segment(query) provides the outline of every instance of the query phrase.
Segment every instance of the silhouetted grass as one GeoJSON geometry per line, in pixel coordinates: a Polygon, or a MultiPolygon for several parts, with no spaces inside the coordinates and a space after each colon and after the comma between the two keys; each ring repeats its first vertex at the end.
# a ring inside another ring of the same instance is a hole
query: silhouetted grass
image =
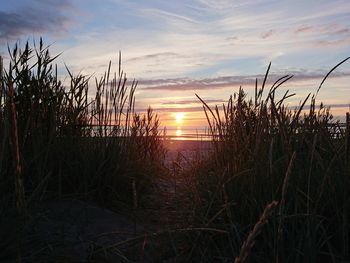
{"type": "Polygon", "coordinates": [[[204,166],[198,167],[194,180],[197,184],[197,200],[194,204],[196,224],[227,231],[227,235],[209,235],[205,233],[196,238],[190,257],[203,262],[211,262],[215,261],[228,262],[237,256],[243,243],[242,250],[251,242],[250,251],[240,255],[236,262],[337,262],[349,259],[349,190],[350,184],[347,142],[349,135],[349,126],[335,139],[330,127],[335,125],[329,110],[322,105],[316,107],[316,95],[309,94],[296,109],[291,109],[286,106],[286,100],[291,96],[288,91],[279,99],[276,94],[276,89],[292,76],[285,76],[276,81],[268,91],[265,87],[270,65],[261,87],[256,83],[256,90],[254,99],[248,99],[241,88],[222,108],[211,108],[201,99],[211,132],[214,151],[204,166]],[[249,231],[258,219],[265,206],[275,200],[279,200],[279,208],[252,242],[250,234],[243,245],[249,231]],[[303,108],[308,104],[309,110],[303,108]]]}
{"type": "MultiPolygon", "coordinates": [[[[134,94],[137,84],[135,80],[129,83],[125,74],[121,69],[121,57],[118,72],[113,74],[111,70],[111,62],[103,76],[95,81],[95,96],[91,98],[91,77],[75,75],[67,69],[69,80],[68,84],[64,84],[58,79],[57,68],[53,63],[56,57],[51,56],[48,49],[40,39],[39,47],[32,49],[27,42],[23,50],[16,45],[9,53],[10,59],[6,69],[0,57],[0,165],[1,217],[6,221],[13,217],[12,210],[21,215],[27,206],[32,207],[38,202],[65,197],[73,197],[91,201],[116,210],[123,208],[131,210],[133,206],[139,206],[142,194],[152,188],[152,181],[162,170],[162,162],[164,155],[162,132],[159,128],[159,118],[150,108],[145,115],[134,112],[135,99],[134,94]]],[[[9,255],[21,257],[20,253],[14,253],[10,248],[7,252],[6,247],[13,242],[5,239],[0,244],[3,256],[9,255]]],[[[20,230],[21,224],[11,226],[20,230]]],[[[3,224],[2,230],[10,227],[3,224]]],[[[20,239],[13,243],[20,243],[20,239]]]]}
{"type": "MultiPolygon", "coordinates": [[[[143,217],[143,222],[156,224],[154,231],[145,235],[137,235],[110,246],[92,248],[96,255],[131,244],[142,243],[137,249],[121,255],[124,261],[134,259],[160,262],[168,258],[182,262],[339,262],[349,260],[349,187],[349,138],[350,126],[343,130],[332,118],[329,108],[316,104],[316,96],[330,73],[349,58],[339,63],[325,76],[315,95],[310,94],[294,109],[286,106],[289,98],[294,95],[287,92],[279,98],[277,91],[281,85],[286,85],[292,76],[283,76],[267,89],[270,65],[260,87],[257,79],[254,98],[248,99],[242,88],[221,107],[210,107],[200,97],[210,130],[212,148],[206,153],[189,158],[179,153],[175,159],[164,165],[165,151],[163,144],[163,135],[157,115],[149,108],[145,115],[134,112],[136,81],[129,82],[121,69],[121,57],[118,72],[112,73],[112,63],[101,78],[73,74],[67,67],[69,81],[64,85],[58,78],[54,59],[40,39],[39,47],[32,49],[27,42],[23,50],[16,46],[9,50],[10,59],[6,69],[0,57],[0,236],[0,259],[27,260],[22,253],[23,227],[34,220],[31,213],[37,205],[45,201],[72,197],[96,203],[104,207],[143,217]]],[[[47,244],[51,248],[56,244],[47,244]]]]}

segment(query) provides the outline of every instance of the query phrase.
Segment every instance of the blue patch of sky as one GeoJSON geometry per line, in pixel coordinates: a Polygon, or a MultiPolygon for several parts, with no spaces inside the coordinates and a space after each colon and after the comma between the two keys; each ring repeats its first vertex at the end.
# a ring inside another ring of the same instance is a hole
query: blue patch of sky
{"type": "Polygon", "coordinates": [[[108,32],[111,28],[118,27],[125,29],[130,29],[138,27],[143,24],[144,28],[148,26],[144,20],[135,15],[132,9],[130,9],[129,5],[125,4],[122,2],[117,4],[111,1],[88,1],[86,4],[86,1],[80,1],[79,7],[86,13],[85,15],[84,28],[86,31],[100,29],[102,34],[103,33],[109,34],[113,32],[108,32]]]}

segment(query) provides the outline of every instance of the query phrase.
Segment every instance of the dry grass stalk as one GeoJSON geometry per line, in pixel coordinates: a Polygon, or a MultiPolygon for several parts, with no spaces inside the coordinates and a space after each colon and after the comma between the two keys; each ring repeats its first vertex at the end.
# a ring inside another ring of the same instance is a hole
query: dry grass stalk
{"type": "MultiPolygon", "coordinates": [[[[280,212],[280,222],[282,217],[284,205],[286,201],[287,187],[288,187],[289,179],[292,169],[296,156],[296,152],[293,152],[292,156],[290,160],[283,183],[282,190],[279,214],[280,212]]],[[[281,228],[279,225],[279,233],[281,232],[281,228]]],[[[281,221],[280,224],[281,226],[281,221]]]]}
{"type": "Polygon", "coordinates": [[[345,145],[346,149],[345,151],[347,156],[349,156],[346,158],[349,158],[350,154],[349,155],[350,151],[350,139],[349,141],[350,133],[350,114],[348,111],[346,114],[346,122],[345,139],[345,145]]]}
{"type": "Polygon", "coordinates": [[[23,181],[21,175],[20,153],[19,146],[18,133],[16,113],[16,107],[14,101],[14,93],[13,84],[9,82],[8,89],[8,93],[10,109],[11,123],[11,127],[12,143],[14,148],[15,162],[15,168],[14,172],[15,178],[15,197],[16,207],[20,215],[25,215],[25,199],[23,181]]]}
{"type": "Polygon", "coordinates": [[[234,263],[240,263],[245,261],[249,255],[249,253],[253,246],[254,246],[256,237],[261,233],[263,226],[267,224],[269,218],[275,209],[277,207],[278,203],[277,201],[273,201],[267,205],[266,206],[263,213],[260,218],[258,222],[255,225],[253,229],[249,234],[242,246],[241,249],[239,256],[235,258],[235,259],[234,263]]]}
{"type": "MultiPolygon", "coordinates": [[[[23,181],[21,175],[20,153],[19,148],[18,131],[17,124],[16,111],[16,107],[14,101],[14,91],[12,82],[8,82],[8,99],[10,114],[11,133],[11,137],[14,153],[14,165],[15,193],[15,203],[17,211],[19,216],[23,219],[26,213],[25,199],[23,181]]],[[[18,231],[17,234],[17,242],[16,240],[17,246],[16,261],[20,263],[22,258],[21,247],[21,243],[22,239],[18,231]]]]}

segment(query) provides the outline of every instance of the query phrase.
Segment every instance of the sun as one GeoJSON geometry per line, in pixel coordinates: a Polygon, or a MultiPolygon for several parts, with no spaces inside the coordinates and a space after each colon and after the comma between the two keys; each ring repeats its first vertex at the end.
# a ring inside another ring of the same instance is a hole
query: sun
{"type": "Polygon", "coordinates": [[[177,124],[182,124],[183,122],[183,121],[185,114],[181,112],[177,112],[179,113],[175,113],[176,123],[177,124]]]}

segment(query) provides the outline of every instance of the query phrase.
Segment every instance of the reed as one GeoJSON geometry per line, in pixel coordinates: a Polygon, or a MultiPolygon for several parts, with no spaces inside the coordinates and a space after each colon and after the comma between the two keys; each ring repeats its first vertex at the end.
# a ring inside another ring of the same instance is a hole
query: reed
{"type": "MultiPolygon", "coordinates": [[[[129,81],[121,68],[121,54],[119,60],[119,67],[117,73],[112,73],[112,63],[110,62],[106,71],[102,77],[93,79],[89,76],[75,75],[66,67],[69,81],[64,84],[58,79],[57,66],[53,64],[57,56],[51,56],[49,49],[40,38],[39,46],[35,44],[33,49],[28,43],[22,48],[16,45],[11,51],[9,47],[9,61],[6,69],[0,56],[0,172],[1,208],[0,212],[4,222],[10,222],[12,206],[15,202],[18,210],[24,211],[27,203],[29,211],[39,202],[67,197],[72,197],[94,202],[115,210],[125,209],[131,211],[133,202],[140,206],[144,203],[143,194],[152,188],[154,178],[162,171],[164,152],[159,120],[156,114],[150,109],[145,113],[134,112],[136,81],[129,81]],[[96,91],[95,96],[91,98],[92,90],[96,91]]],[[[11,243],[11,237],[0,242],[1,256],[14,254],[7,248],[11,243]]],[[[21,230],[27,222],[22,225],[3,224],[0,231],[15,228],[21,230]]]]}
{"type": "Polygon", "coordinates": [[[268,222],[268,220],[270,216],[278,204],[278,202],[277,201],[273,201],[265,207],[263,214],[261,216],[258,221],[255,225],[253,229],[249,234],[247,238],[244,242],[238,257],[235,258],[234,263],[240,263],[246,261],[249,255],[249,253],[253,246],[254,246],[255,240],[260,233],[261,233],[262,229],[268,222]]]}
{"type": "Polygon", "coordinates": [[[310,94],[295,108],[286,107],[289,98],[295,95],[287,91],[279,97],[277,90],[293,76],[287,75],[279,78],[267,89],[270,64],[259,89],[257,79],[254,99],[248,99],[242,88],[221,107],[211,107],[197,95],[202,104],[209,125],[213,143],[213,155],[206,160],[206,164],[192,171],[197,191],[196,195],[200,196],[193,205],[195,210],[195,220],[198,224],[227,231],[231,233],[225,237],[214,237],[203,234],[196,242],[203,245],[194,245],[190,257],[202,262],[210,262],[219,258],[223,260],[237,257],[248,230],[256,221],[262,208],[273,200],[279,200],[279,212],[270,218],[271,223],[261,232],[254,248],[249,257],[254,262],[285,262],[294,261],[319,262],[327,258],[330,263],[348,258],[348,245],[349,227],[346,219],[349,212],[347,204],[349,197],[347,189],[349,185],[346,146],[347,134],[341,132],[336,139],[329,127],[337,126],[328,108],[322,104],[316,105],[317,95],[330,73],[347,60],[347,58],[333,68],[324,78],[315,95],[310,94]]]}

